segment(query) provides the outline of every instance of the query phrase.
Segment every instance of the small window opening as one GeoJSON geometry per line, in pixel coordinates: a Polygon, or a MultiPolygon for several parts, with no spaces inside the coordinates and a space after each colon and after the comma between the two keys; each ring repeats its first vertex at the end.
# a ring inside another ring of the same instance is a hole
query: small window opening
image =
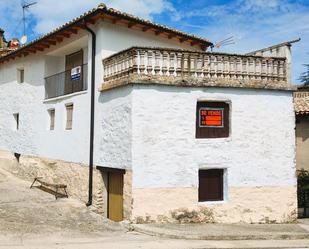
{"type": "Polygon", "coordinates": [[[50,123],[49,125],[49,129],[52,130],[54,130],[55,126],[55,109],[50,109],[49,111],[48,109],[50,123]]]}
{"type": "Polygon", "coordinates": [[[18,73],[17,71],[18,77],[18,83],[24,83],[24,69],[18,69],[18,73]]]}
{"type": "Polygon", "coordinates": [[[14,113],[16,114],[13,114],[15,122],[15,129],[18,130],[19,130],[19,113],[14,113]]]}
{"type": "Polygon", "coordinates": [[[72,129],[73,115],[73,104],[70,104],[66,105],[67,118],[66,123],[66,128],[67,130],[71,130],[72,129]]]}
{"type": "Polygon", "coordinates": [[[222,201],[223,199],[223,180],[224,170],[222,169],[209,169],[207,170],[199,170],[199,179],[198,198],[199,202],[210,201],[222,201]]]}

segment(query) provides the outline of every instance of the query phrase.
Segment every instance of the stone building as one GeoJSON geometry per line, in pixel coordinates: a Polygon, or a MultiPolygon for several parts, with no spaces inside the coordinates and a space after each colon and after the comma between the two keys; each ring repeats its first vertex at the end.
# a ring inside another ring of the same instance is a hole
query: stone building
{"type": "Polygon", "coordinates": [[[207,52],[212,43],[205,39],[160,25],[100,5],[94,9],[49,33],[0,58],[0,159],[0,166],[21,177],[31,180],[39,175],[49,182],[68,184],[69,195],[85,202],[95,211],[115,221],[125,219],[135,222],[246,222],[251,223],[290,222],[295,220],[297,205],[295,169],[295,121],[292,90],[290,83],[290,50],[284,48],[281,57],[276,56],[249,54],[245,55],[207,52]]]}

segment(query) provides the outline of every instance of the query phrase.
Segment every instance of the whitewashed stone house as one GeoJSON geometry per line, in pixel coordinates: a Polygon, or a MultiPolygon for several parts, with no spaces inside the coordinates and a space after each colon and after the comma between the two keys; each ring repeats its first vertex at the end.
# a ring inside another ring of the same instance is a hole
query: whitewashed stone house
{"type": "Polygon", "coordinates": [[[36,40],[0,58],[0,166],[15,174],[30,180],[39,175],[50,182],[67,183],[69,195],[83,200],[96,211],[116,221],[126,219],[135,222],[191,221],[196,222],[290,222],[296,218],[295,144],[293,99],[290,84],[290,51],[287,45],[281,57],[273,57],[204,52],[213,44],[204,39],[149,22],[101,5],[96,8],[36,40]]]}

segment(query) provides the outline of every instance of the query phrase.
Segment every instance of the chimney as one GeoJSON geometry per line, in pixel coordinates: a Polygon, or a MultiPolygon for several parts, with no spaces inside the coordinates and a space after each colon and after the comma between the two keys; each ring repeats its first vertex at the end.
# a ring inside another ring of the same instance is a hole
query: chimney
{"type": "Polygon", "coordinates": [[[20,43],[18,38],[12,38],[8,43],[8,47],[11,49],[16,49],[20,47],[20,43]]]}

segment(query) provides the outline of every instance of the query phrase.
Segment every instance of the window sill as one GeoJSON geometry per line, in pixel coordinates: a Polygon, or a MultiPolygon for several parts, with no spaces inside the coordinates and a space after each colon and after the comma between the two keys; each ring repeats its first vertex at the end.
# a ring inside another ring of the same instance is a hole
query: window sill
{"type": "Polygon", "coordinates": [[[199,205],[210,205],[223,204],[227,204],[227,200],[222,200],[218,201],[206,201],[198,202],[199,205]]]}
{"type": "Polygon", "coordinates": [[[229,137],[213,138],[196,138],[196,137],[194,138],[197,143],[202,143],[200,144],[219,141],[228,142],[232,141],[232,137],[230,135],[229,137]]]}
{"type": "Polygon", "coordinates": [[[64,95],[57,97],[46,99],[42,102],[44,103],[47,103],[60,100],[76,96],[80,95],[85,94],[89,91],[85,90],[83,91],[77,92],[70,94],[64,95]]]}

